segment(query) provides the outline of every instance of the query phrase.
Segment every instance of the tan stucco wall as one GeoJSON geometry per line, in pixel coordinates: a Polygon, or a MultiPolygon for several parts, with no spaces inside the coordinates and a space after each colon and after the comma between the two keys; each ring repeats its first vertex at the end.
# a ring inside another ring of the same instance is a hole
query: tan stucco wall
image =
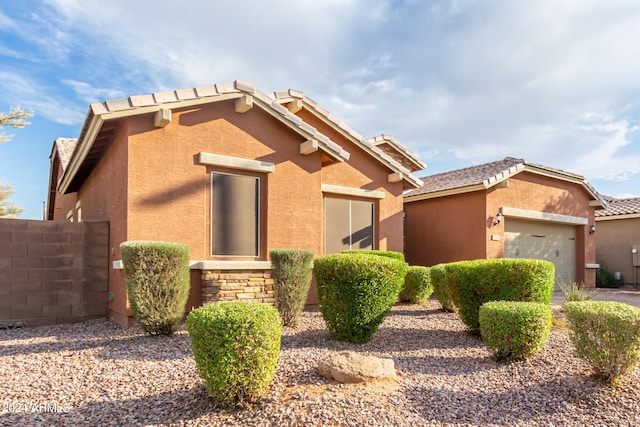
{"type": "MultiPolygon", "coordinates": [[[[257,107],[241,114],[234,111],[234,101],[226,101],[187,109],[173,110],[172,122],[164,128],[153,127],[153,114],[121,119],[118,134],[78,193],[82,206],[83,219],[105,219],[110,221],[111,261],[120,259],[119,244],[128,240],[164,240],[189,244],[191,260],[214,260],[210,253],[210,172],[215,171],[261,176],[261,252],[257,260],[268,260],[269,249],[286,248],[311,250],[317,257],[323,254],[323,183],[385,192],[385,199],[376,200],[378,248],[402,251],[402,183],[387,183],[389,170],[336,132],[329,136],[351,153],[350,161],[322,167],[321,151],[302,156],[299,151],[304,138],[257,107]],[[255,173],[198,164],[197,155],[202,152],[275,163],[274,173],[255,173]]],[[[111,316],[120,323],[131,323],[122,271],[112,268],[110,276],[110,290],[115,295],[110,304],[111,316]]],[[[191,292],[190,305],[197,303],[197,292],[191,292]]],[[[324,125],[317,120],[312,125],[319,129],[324,125]]],[[[192,285],[200,283],[192,273],[192,285]]]]}
{"type": "Polygon", "coordinates": [[[504,221],[494,226],[495,217],[501,207],[506,207],[587,218],[588,226],[576,226],[577,235],[576,280],[582,281],[588,286],[595,286],[595,270],[585,268],[585,263],[595,263],[595,236],[589,234],[589,226],[594,223],[594,208],[589,206],[590,196],[581,185],[524,171],[509,179],[509,187],[505,188],[493,187],[489,189],[434,199],[405,203],[405,229],[407,258],[412,264],[431,265],[442,262],[479,258],[498,258],[504,256],[504,221]],[[496,236],[498,240],[492,240],[492,235],[496,236]]]}
{"type": "MultiPolygon", "coordinates": [[[[631,218],[627,219],[607,220],[597,220],[596,236],[596,254],[597,261],[608,270],[614,273],[620,272],[625,283],[634,283],[634,272],[632,264],[632,255],[631,251],[633,245],[640,245],[640,218],[631,218]]],[[[636,280],[640,283],[640,267],[637,267],[636,274],[636,280]]]]}
{"type": "Polygon", "coordinates": [[[436,264],[462,260],[480,259],[486,257],[485,232],[485,191],[441,198],[405,203],[405,255],[408,262],[413,265],[431,266],[436,264]]]}

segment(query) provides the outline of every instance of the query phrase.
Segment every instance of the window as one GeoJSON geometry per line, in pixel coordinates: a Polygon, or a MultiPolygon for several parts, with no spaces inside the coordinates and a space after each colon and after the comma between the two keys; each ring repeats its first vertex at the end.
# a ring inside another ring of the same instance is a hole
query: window
{"type": "Polygon", "coordinates": [[[325,200],[325,254],[336,253],[350,249],[374,249],[374,202],[326,197],[325,200]]]}
{"type": "Polygon", "coordinates": [[[211,177],[211,253],[215,256],[259,257],[259,222],[260,178],[256,177],[212,172],[211,177]]]}

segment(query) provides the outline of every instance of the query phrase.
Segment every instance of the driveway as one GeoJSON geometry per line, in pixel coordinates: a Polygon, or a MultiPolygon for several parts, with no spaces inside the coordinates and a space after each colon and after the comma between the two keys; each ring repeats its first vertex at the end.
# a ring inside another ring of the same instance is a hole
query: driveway
{"type": "MultiPolygon", "coordinates": [[[[593,299],[599,301],[617,301],[640,307],[640,287],[636,290],[633,285],[625,285],[624,287],[618,288],[596,288],[592,290],[597,294],[593,299]]],[[[564,304],[566,301],[562,292],[557,290],[552,297],[552,304],[564,304]]]]}

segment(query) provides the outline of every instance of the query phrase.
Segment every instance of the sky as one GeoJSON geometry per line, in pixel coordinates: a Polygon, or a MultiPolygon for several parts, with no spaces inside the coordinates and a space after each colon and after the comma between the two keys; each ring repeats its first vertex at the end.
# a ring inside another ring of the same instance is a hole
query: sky
{"type": "Polygon", "coordinates": [[[582,175],[603,195],[618,197],[640,197],[640,2],[634,0],[441,0],[216,0],[108,0],[38,0],[0,2],[0,112],[19,105],[36,113],[27,128],[0,130],[15,137],[0,146],[0,183],[13,185],[16,193],[10,200],[25,210],[20,218],[41,219],[47,195],[50,151],[56,137],[77,137],[90,104],[135,95],[243,80],[265,93],[290,88],[300,90],[366,138],[388,133],[418,155],[428,166],[418,177],[513,157],[582,175]]]}

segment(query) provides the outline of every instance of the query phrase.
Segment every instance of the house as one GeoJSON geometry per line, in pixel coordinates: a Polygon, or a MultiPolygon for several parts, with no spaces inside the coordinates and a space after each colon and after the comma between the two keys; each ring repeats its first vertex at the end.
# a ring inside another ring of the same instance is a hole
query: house
{"type": "Polygon", "coordinates": [[[606,209],[597,211],[595,219],[597,224],[596,243],[596,257],[601,266],[614,273],[619,273],[621,280],[625,283],[637,284],[640,280],[640,197],[619,199],[620,198],[605,197],[607,204],[606,209]]]}
{"type": "Polygon", "coordinates": [[[583,282],[589,286],[595,286],[595,237],[592,232],[596,209],[603,207],[604,201],[582,176],[532,163],[516,158],[507,157],[503,160],[425,177],[421,188],[408,191],[404,198],[405,212],[405,248],[407,261],[412,264],[429,266],[452,261],[491,258],[534,258],[552,261],[556,267],[556,280],[583,282]]]}
{"type": "Polygon", "coordinates": [[[130,240],[159,240],[185,243],[190,247],[191,290],[187,309],[212,301],[236,299],[269,302],[274,301],[268,254],[272,248],[308,249],[318,256],[351,248],[368,248],[403,251],[403,191],[421,187],[421,181],[411,172],[424,165],[391,137],[365,139],[297,89],[265,94],[247,82],[238,82],[136,96],[91,105],[77,139],[58,139],[53,143],[47,215],[49,220],[88,221],[110,221],[109,316],[123,325],[133,322],[126,296],[119,245],[130,240]]]}

